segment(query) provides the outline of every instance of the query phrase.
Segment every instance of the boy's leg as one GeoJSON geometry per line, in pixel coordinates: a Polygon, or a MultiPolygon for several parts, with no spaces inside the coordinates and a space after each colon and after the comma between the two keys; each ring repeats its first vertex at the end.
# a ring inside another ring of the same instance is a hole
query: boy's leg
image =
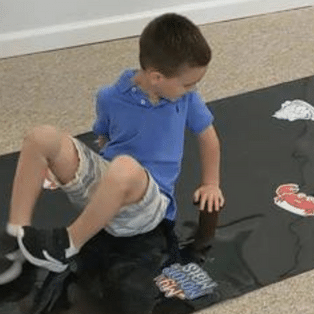
{"type": "Polygon", "coordinates": [[[9,220],[7,226],[7,231],[2,234],[0,238],[0,284],[8,283],[18,277],[22,270],[23,256],[19,250],[16,238],[18,232],[22,226],[31,224],[34,206],[41,190],[47,167],[51,168],[55,172],[62,182],[66,182],[72,179],[78,165],[78,157],[74,146],[69,136],[58,131],[54,128],[49,126],[41,126],[35,128],[27,134],[23,143],[13,185],[11,204],[9,215],[9,220]]]}
{"type": "MultiPolygon", "coordinates": [[[[66,259],[77,253],[80,248],[92,237],[108,224],[119,212],[122,207],[139,202],[145,195],[148,185],[148,175],[145,170],[137,161],[128,156],[119,156],[112,161],[107,168],[105,173],[98,184],[97,188],[83,212],[71,226],[66,230],[65,228],[53,230],[49,233],[48,231],[39,231],[29,227],[24,227],[19,236],[19,244],[24,254],[29,261],[36,265],[45,267],[53,271],[63,271],[67,266],[66,259]],[[53,242],[58,245],[47,247],[53,242]]],[[[58,174],[54,169],[49,167],[54,173],[58,179],[58,174]]]]}
{"type": "Polygon", "coordinates": [[[77,219],[68,229],[68,231],[75,247],[79,249],[92,237],[107,225],[119,212],[121,208],[127,205],[138,203],[145,195],[148,185],[148,175],[142,166],[134,159],[128,156],[119,156],[112,161],[106,173],[101,180],[93,196],[81,215],[77,219]]]}
{"type": "Polygon", "coordinates": [[[79,162],[76,150],[70,136],[57,130],[53,127],[47,126],[41,126],[33,129],[26,137],[23,143],[13,184],[11,204],[9,219],[9,224],[19,226],[26,226],[31,224],[34,206],[41,191],[43,183],[46,173],[48,167],[62,183],[66,183],[74,178],[79,162]]]}
{"type": "Polygon", "coordinates": [[[82,272],[77,275],[79,286],[85,290],[85,295],[92,293],[103,300],[102,309],[106,308],[106,313],[123,314],[147,314],[151,313],[154,306],[160,293],[153,279],[159,275],[161,266],[168,257],[167,225],[162,223],[153,230],[147,233],[138,235],[131,237],[114,237],[104,231],[98,234],[93,240],[98,239],[98,241],[91,241],[85,245],[81,252],[81,257],[85,256],[86,266],[82,272]],[[94,272],[97,267],[93,261],[98,259],[100,264],[100,269],[94,272]],[[95,259],[94,255],[99,255],[95,259]]]}

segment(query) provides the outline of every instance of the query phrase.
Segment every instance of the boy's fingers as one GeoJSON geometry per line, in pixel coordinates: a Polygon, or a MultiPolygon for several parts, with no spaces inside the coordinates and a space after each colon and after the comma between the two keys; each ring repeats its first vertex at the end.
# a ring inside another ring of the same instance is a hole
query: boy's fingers
{"type": "Polygon", "coordinates": [[[207,211],[211,213],[213,211],[214,201],[212,196],[211,196],[207,199],[206,204],[207,202],[206,206],[207,204],[207,211]]]}
{"type": "Polygon", "coordinates": [[[217,213],[220,209],[220,201],[218,197],[215,201],[215,210],[217,213]]]}
{"type": "Polygon", "coordinates": [[[199,191],[196,191],[194,195],[194,203],[198,203],[199,201],[199,191]]]}
{"type": "Polygon", "coordinates": [[[200,210],[202,210],[202,212],[205,208],[206,204],[206,198],[202,197],[204,198],[201,198],[200,206],[200,210]]]}
{"type": "Polygon", "coordinates": [[[211,197],[207,196],[208,195],[205,195],[201,196],[201,210],[205,210],[210,211],[212,210],[212,201],[211,197]]]}
{"type": "Polygon", "coordinates": [[[221,210],[225,203],[225,198],[221,195],[216,196],[210,195],[201,195],[198,189],[194,194],[193,198],[193,202],[195,205],[199,205],[199,208],[201,211],[206,210],[210,213],[214,211],[218,212],[221,210]]]}

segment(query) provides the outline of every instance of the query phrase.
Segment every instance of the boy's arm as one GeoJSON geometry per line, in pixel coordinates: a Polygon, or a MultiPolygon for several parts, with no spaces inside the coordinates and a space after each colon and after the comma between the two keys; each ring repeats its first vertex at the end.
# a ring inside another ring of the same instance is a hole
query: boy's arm
{"type": "Polygon", "coordinates": [[[214,126],[211,125],[198,135],[198,139],[200,148],[201,170],[201,185],[194,194],[194,202],[200,202],[200,209],[204,211],[206,202],[208,203],[208,209],[211,213],[213,207],[217,212],[223,206],[224,202],[224,198],[220,189],[220,143],[216,132],[214,126]]]}
{"type": "Polygon", "coordinates": [[[210,185],[208,184],[219,186],[220,184],[220,143],[214,127],[211,125],[198,135],[198,140],[200,148],[201,170],[202,175],[201,180],[201,185],[210,185]]]}

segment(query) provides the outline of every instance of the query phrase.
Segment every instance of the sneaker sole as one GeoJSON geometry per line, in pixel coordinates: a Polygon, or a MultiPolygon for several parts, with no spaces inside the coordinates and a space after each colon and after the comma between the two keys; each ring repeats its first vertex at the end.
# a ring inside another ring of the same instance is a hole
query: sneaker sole
{"type": "Polygon", "coordinates": [[[30,254],[24,245],[22,240],[24,235],[24,233],[22,229],[17,238],[19,246],[25,258],[31,263],[36,266],[41,267],[53,272],[60,273],[66,270],[68,266],[63,264],[59,261],[51,257],[50,258],[48,253],[44,251],[43,252],[45,256],[46,254],[46,258],[48,258],[51,260],[45,260],[37,258],[30,254]]]}
{"type": "Polygon", "coordinates": [[[8,284],[18,278],[22,272],[23,266],[22,268],[23,262],[19,261],[15,261],[12,266],[4,274],[0,276],[0,285],[8,284]]]}

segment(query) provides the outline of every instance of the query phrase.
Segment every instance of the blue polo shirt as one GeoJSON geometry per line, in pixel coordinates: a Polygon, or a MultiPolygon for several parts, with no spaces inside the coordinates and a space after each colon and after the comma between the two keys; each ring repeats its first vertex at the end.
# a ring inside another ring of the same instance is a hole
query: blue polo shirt
{"type": "Polygon", "coordinates": [[[98,92],[96,99],[96,118],[93,128],[95,135],[103,135],[109,140],[99,153],[107,160],[112,160],[116,155],[126,154],[132,156],[148,170],[158,184],[162,192],[168,196],[171,200],[166,213],[166,219],[175,220],[177,208],[175,197],[175,185],[180,174],[183,155],[185,127],[197,135],[213,123],[213,116],[198,93],[194,91],[188,93],[174,101],[162,98],[157,104],[152,104],[147,96],[133,81],[136,70],[126,70],[115,84],[101,88],[98,92]]]}

